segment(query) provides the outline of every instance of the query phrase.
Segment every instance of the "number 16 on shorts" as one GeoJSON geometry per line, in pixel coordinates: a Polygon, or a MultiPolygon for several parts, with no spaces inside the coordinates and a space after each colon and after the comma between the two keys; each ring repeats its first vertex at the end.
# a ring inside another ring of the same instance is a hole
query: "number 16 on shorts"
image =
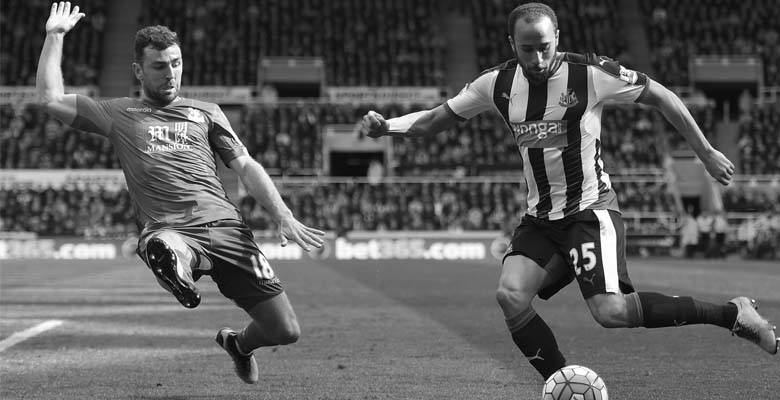
{"type": "Polygon", "coordinates": [[[595,247],[596,247],[594,242],[583,242],[579,249],[576,247],[570,249],[569,254],[571,262],[574,267],[575,273],[577,276],[581,275],[583,267],[586,272],[592,270],[597,264],[597,257],[594,251],[595,247]]]}

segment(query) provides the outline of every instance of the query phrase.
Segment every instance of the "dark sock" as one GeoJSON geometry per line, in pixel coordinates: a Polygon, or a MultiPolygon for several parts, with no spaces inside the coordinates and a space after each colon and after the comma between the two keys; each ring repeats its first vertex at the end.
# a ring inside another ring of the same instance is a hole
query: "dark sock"
{"type": "Polygon", "coordinates": [[[507,324],[511,333],[512,338],[516,345],[527,358],[531,365],[546,379],[556,371],[565,366],[565,359],[559,350],[553,333],[547,324],[536,313],[532,308],[522,313],[506,320],[507,324]]]}
{"type": "Polygon", "coordinates": [[[652,292],[638,292],[634,298],[639,301],[641,313],[641,326],[652,328],[700,324],[710,324],[730,329],[733,327],[737,314],[737,309],[735,305],[730,303],[720,305],[699,301],[687,296],[674,297],[652,292]]]}
{"type": "Polygon", "coordinates": [[[695,304],[700,323],[705,323],[715,325],[729,329],[733,328],[736,321],[738,311],[737,306],[731,303],[727,303],[723,305],[716,304],[700,301],[694,299],[695,304]]]}

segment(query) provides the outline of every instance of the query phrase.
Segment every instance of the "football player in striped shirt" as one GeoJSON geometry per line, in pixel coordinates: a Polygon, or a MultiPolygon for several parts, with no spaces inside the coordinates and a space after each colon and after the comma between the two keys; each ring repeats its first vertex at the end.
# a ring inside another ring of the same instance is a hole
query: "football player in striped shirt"
{"type": "Polygon", "coordinates": [[[713,178],[727,186],[734,172],[734,165],[707,141],[691,115],[677,96],[644,74],[626,68],[606,57],[558,52],[558,19],[551,8],[538,2],[517,6],[508,16],[509,41],[516,58],[484,72],[454,97],[436,108],[386,120],[378,113],[370,110],[362,120],[369,137],[384,136],[415,137],[437,133],[486,111],[495,110],[502,116],[515,140],[523,160],[523,172],[528,188],[528,210],[514,234],[503,261],[496,295],[513,340],[532,365],[545,378],[566,364],[551,330],[531,306],[535,295],[547,299],[576,278],[586,302],[595,320],[605,327],[640,327],[653,328],[700,324],[717,325],[753,342],[769,353],[777,353],[778,345],[773,326],[756,312],[754,299],[738,297],[722,304],[703,302],[687,296],[668,296],[660,293],[635,291],[628,276],[625,253],[625,232],[615,195],[601,158],[601,112],[604,104],[612,102],[636,102],[657,108],[686,139],[713,178]]]}
{"type": "Polygon", "coordinates": [[[183,62],[177,34],[162,25],[143,28],[136,33],[133,70],[142,86],[141,98],[120,98],[97,101],[81,95],[65,94],[60,64],[64,37],[84,15],[76,5],[72,10],[70,2],[53,3],[46,25],[46,36],[39,62],[36,84],[41,104],[46,111],[70,126],[105,136],[110,140],[120,160],[139,223],[143,226],[138,245],[138,253],[154,274],[161,286],[173,294],[185,308],[198,307],[201,297],[194,283],[203,275],[210,275],[223,295],[245,310],[251,320],[243,330],[236,332],[229,328],[220,329],[215,340],[232,357],[237,375],[247,383],[257,383],[260,374],[252,352],[261,347],[289,344],[298,340],[300,329],[296,316],[279,279],[254,240],[252,232],[244,223],[237,209],[228,199],[217,173],[217,157],[237,173],[250,194],[257,199],[278,223],[283,246],[290,239],[308,251],[312,246],[321,248],[323,232],[306,226],[295,219],[263,167],[250,156],[218,105],[179,97],[183,62]]]}

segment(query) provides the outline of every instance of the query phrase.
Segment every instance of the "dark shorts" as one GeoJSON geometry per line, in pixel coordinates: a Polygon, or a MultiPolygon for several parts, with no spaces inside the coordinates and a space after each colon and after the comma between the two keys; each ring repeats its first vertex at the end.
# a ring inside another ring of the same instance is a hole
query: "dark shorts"
{"type": "Polygon", "coordinates": [[[634,289],[629,277],[626,265],[625,246],[625,230],[620,213],[612,210],[585,210],[559,220],[550,221],[526,215],[515,230],[504,258],[513,255],[523,255],[531,259],[543,268],[547,269],[553,279],[547,282],[538,295],[544,299],[548,299],[576,278],[584,298],[589,298],[597,294],[608,293],[632,293],[634,289]]]}
{"type": "Polygon", "coordinates": [[[153,237],[158,237],[165,241],[176,252],[179,259],[189,263],[196,281],[203,275],[210,275],[222,294],[247,311],[259,303],[283,292],[283,288],[279,279],[275,274],[269,263],[258,247],[250,229],[240,221],[232,220],[221,220],[198,226],[166,228],[150,232],[140,237],[138,245],[138,253],[146,263],[146,243],[153,237]]]}

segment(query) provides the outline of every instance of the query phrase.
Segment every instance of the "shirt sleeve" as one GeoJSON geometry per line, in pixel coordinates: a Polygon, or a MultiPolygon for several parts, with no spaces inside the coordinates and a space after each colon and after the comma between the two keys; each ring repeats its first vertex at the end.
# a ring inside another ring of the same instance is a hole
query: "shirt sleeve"
{"type": "Polygon", "coordinates": [[[219,107],[215,105],[215,109],[211,114],[211,128],[209,132],[209,141],[212,147],[226,165],[229,166],[229,162],[240,156],[249,154],[246,148],[234,132],[227,118],[219,107]]]}
{"type": "Polygon", "coordinates": [[[616,61],[611,60],[607,58],[602,58],[599,62],[599,66],[593,66],[593,86],[598,100],[602,102],[618,102],[622,103],[635,102],[639,100],[646,89],[648,80],[645,74],[623,67],[616,61]]]}
{"type": "Polygon", "coordinates": [[[103,100],[97,101],[82,95],[77,95],[76,100],[76,116],[71,126],[76,129],[99,134],[105,136],[109,135],[112,125],[112,114],[111,109],[113,100],[103,100]]]}
{"type": "Polygon", "coordinates": [[[447,107],[458,117],[465,120],[473,117],[494,107],[492,95],[496,77],[499,73],[496,71],[491,71],[480,76],[463,88],[460,93],[446,102],[447,107]]]}

